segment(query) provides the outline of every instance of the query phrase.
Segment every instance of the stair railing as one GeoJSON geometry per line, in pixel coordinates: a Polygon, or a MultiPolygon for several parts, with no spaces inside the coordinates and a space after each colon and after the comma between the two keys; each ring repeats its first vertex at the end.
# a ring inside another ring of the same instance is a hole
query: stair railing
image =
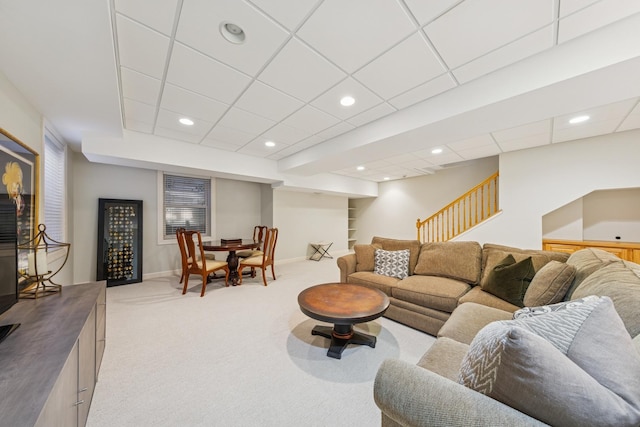
{"type": "Polygon", "coordinates": [[[422,242],[439,242],[449,240],[496,214],[499,210],[498,203],[498,182],[499,172],[497,172],[428,218],[422,221],[418,218],[416,223],[418,240],[422,242]]]}

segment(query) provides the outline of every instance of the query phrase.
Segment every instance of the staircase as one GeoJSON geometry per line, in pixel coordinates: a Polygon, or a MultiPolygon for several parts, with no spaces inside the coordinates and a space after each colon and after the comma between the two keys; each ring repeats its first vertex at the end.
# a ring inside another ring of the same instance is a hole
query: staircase
{"type": "Polygon", "coordinates": [[[498,204],[498,181],[499,173],[497,172],[428,218],[422,221],[418,219],[416,223],[418,240],[422,242],[440,242],[449,240],[493,216],[499,211],[498,204]]]}

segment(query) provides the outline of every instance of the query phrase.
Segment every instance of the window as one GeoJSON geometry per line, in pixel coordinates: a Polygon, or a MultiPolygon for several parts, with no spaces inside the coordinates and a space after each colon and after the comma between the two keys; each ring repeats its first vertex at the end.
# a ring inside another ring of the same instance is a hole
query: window
{"type": "Polygon", "coordinates": [[[44,178],[43,182],[44,190],[44,220],[40,222],[45,223],[47,235],[52,239],[61,242],[65,241],[64,237],[65,183],[66,162],[65,159],[65,147],[52,133],[45,129],[44,160],[44,178]]]}
{"type": "Polygon", "coordinates": [[[164,173],[163,180],[164,239],[168,240],[175,239],[176,228],[183,227],[187,229],[200,231],[203,236],[211,236],[211,179],[172,175],[164,173]]]}

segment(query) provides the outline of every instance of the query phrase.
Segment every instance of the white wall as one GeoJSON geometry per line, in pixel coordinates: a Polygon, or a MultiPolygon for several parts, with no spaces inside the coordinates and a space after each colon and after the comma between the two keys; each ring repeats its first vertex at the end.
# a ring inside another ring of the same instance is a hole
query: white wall
{"type": "Polygon", "coordinates": [[[462,166],[449,169],[445,169],[434,174],[394,181],[379,183],[379,194],[378,198],[352,199],[352,204],[355,209],[355,233],[356,243],[370,243],[372,236],[378,236],[405,239],[416,239],[417,235],[416,222],[418,218],[424,220],[461,195],[490,176],[498,170],[498,157],[480,159],[474,166],[462,166]]]}
{"type": "Polygon", "coordinates": [[[464,239],[485,242],[493,242],[528,248],[540,248],[542,239],[542,217],[548,213],[595,190],[633,188],[640,187],[640,169],[637,164],[640,157],[640,129],[605,136],[548,145],[531,149],[511,152],[500,155],[500,198],[503,214],[483,226],[479,227],[464,235],[464,239]]]}
{"type": "Polygon", "coordinates": [[[329,252],[333,255],[344,253],[347,249],[348,198],[344,197],[320,194],[298,192],[278,189],[273,192],[273,224],[280,230],[275,255],[276,261],[305,257],[311,254],[309,243],[319,241],[329,241],[334,243],[329,252]]]}
{"type": "Polygon", "coordinates": [[[640,189],[634,187],[633,189],[596,191],[584,197],[584,240],[640,242],[640,189]]]}
{"type": "Polygon", "coordinates": [[[542,222],[543,232],[543,237],[550,239],[573,240],[583,240],[583,198],[567,203],[566,205],[543,216],[542,222]]]}

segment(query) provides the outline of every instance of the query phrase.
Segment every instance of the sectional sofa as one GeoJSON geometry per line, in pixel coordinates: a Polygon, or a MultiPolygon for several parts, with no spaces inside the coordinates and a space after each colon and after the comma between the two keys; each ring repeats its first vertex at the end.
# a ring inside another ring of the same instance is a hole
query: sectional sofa
{"type": "Polygon", "coordinates": [[[370,245],[358,245],[354,253],[338,259],[343,281],[381,289],[389,295],[392,304],[386,316],[437,336],[437,340],[415,365],[397,360],[386,360],[379,369],[374,385],[374,400],[382,412],[382,426],[532,426],[547,425],[578,426],[591,425],[640,426],[640,265],[622,260],[605,251],[589,248],[568,255],[489,244],[480,245],[476,242],[423,243],[375,237],[370,245]],[[391,277],[381,273],[402,276],[384,264],[405,262],[397,252],[409,249],[406,278],[391,277]]]}

